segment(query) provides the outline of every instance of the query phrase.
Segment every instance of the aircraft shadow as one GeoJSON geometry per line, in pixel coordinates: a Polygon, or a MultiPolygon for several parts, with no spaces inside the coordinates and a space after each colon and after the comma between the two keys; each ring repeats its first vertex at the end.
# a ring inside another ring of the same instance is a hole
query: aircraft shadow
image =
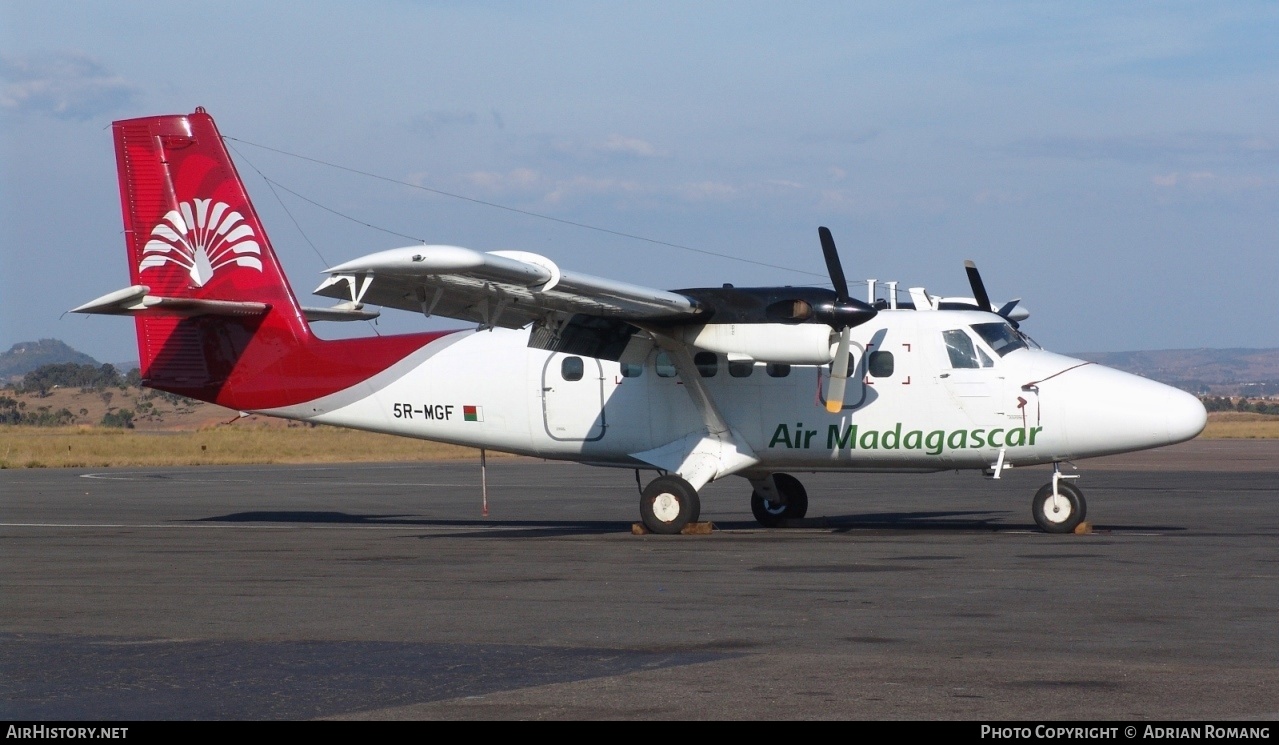
{"type": "MultiPolygon", "coordinates": [[[[293,525],[340,525],[450,529],[481,537],[503,538],[596,535],[631,532],[634,522],[611,520],[518,520],[493,518],[439,519],[417,517],[410,514],[363,514],[334,511],[250,511],[203,518],[188,521],[198,523],[231,523],[293,525]]],[[[818,529],[841,533],[860,531],[879,531],[943,533],[1027,531],[1040,532],[1033,523],[1010,523],[1004,521],[1010,513],[1006,511],[971,510],[967,511],[937,511],[891,512],[819,516],[787,521],[777,528],[767,530],[753,520],[713,520],[716,530],[750,532],[796,529],[818,529]]],[[[1093,533],[1181,532],[1187,529],[1182,526],[1150,525],[1108,525],[1093,527],[1093,533]]]]}
{"type": "Polygon", "coordinates": [[[460,519],[436,519],[416,517],[408,514],[356,514],[334,511],[252,511],[203,518],[189,522],[220,523],[250,523],[286,525],[313,524],[393,527],[448,528],[462,530],[474,530],[474,535],[502,537],[565,535],[587,535],[630,532],[632,523],[606,520],[517,520],[486,518],[460,519]]]}

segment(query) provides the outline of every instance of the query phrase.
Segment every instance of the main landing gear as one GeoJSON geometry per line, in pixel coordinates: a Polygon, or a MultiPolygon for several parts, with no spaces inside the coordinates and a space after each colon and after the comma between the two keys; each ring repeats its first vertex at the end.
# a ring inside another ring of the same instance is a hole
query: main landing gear
{"type": "Polygon", "coordinates": [[[687,524],[697,521],[700,515],[700,502],[697,490],[686,479],[674,474],[666,474],[653,480],[642,490],[640,507],[642,523],[650,532],[660,534],[679,534],[687,524]]]}
{"type": "Polygon", "coordinates": [[[1054,464],[1054,472],[1052,481],[1040,488],[1032,501],[1032,513],[1036,523],[1044,532],[1060,534],[1071,533],[1083,522],[1086,515],[1086,503],[1080,490],[1065,479],[1077,478],[1077,475],[1064,475],[1059,472],[1058,464],[1054,464]]]}
{"type": "Polygon", "coordinates": [[[799,480],[785,473],[776,473],[771,475],[775,490],[775,494],[768,494],[768,486],[764,479],[752,481],[754,488],[751,498],[751,510],[757,521],[764,527],[777,527],[789,520],[797,520],[805,517],[808,506],[808,497],[805,489],[799,480]]]}

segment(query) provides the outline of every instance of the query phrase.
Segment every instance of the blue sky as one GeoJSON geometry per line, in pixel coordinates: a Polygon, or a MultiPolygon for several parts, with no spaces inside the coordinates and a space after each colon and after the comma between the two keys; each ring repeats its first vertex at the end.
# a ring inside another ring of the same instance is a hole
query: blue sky
{"type": "MultiPolygon", "coordinates": [[[[240,155],[239,165],[280,257],[304,301],[327,265],[411,241],[337,217],[285,192],[274,195],[258,173],[357,220],[431,242],[543,253],[565,268],[660,287],[825,283],[816,226],[832,228],[850,278],[878,277],[944,294],[968,294],[962,260],[976,260],[996,301],[1020,295],[1033,315],[1024,327],[1049,348],[1065,351],[1279,346],[1275,287],[1279,277],[1279,7],[1273,3],[593,3],[401,2],[359,3],[116,3],[0,2],[0,345],[54,336],[106,362],[136,357],[131,322],[60,315],[68,308],[128,284],[109,122],[115,119],[207,108],[240,155]],[[403,181],[571,221],[796,270],[782,271],[541,220],[286,157],[242,142],[262,144],[403,181]]],[[[424,319],[390,310],[378,324],[382,333],[422,329],[424,319]]],[[[364,324],[322,327],[321,334],[372,333],[364,324]]]]}

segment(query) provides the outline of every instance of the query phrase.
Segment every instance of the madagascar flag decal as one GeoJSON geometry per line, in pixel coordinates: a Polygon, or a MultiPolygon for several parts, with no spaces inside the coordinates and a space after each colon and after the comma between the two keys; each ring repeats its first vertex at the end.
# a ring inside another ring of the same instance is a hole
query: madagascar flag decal
{"type": "Polygon", "coordinates": [[[463,408],[464,421],[471,422],[484,422],[482,406],[464,405],[463,408]]]}

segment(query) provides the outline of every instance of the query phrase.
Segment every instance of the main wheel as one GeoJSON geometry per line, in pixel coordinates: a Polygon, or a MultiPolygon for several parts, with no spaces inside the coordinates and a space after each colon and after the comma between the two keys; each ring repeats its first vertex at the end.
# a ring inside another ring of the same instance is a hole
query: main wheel
{"type": "Polygon", "coordinates": [[[1052,482],[1046,484],[1036,493],[1032,505],[1032,513],[1036,522],[1041,529],[1049,533],[1071,533],[1084,520],[1086,513],[1086,503],[1080,490],[1068,482],[1060,480],[1057,488],[1058,494],[1054,498],[1052,482]]]}
{"type": "Polygon", "coordinates": [[[695,522],[700,515],[700,501],[697,491],[688,481],[674,474],[668,474],[655,479],[646,486],[642,493],[640,509],[642,522],[649,531],[660,534],[678,534],[689,522],[695,522]]]}
{"type": "Polygon", "coordinates": [[[777,527],[787,520],[797,520],[805,517],[808,506],[808,499],[805,488],[799,480],[785,473],[774,473],[773,478],[776,489],[784,499],[784,503],[771,502],[756,491],[751,496],[751,509],[757,521],[764,527],[777,527]]]}

